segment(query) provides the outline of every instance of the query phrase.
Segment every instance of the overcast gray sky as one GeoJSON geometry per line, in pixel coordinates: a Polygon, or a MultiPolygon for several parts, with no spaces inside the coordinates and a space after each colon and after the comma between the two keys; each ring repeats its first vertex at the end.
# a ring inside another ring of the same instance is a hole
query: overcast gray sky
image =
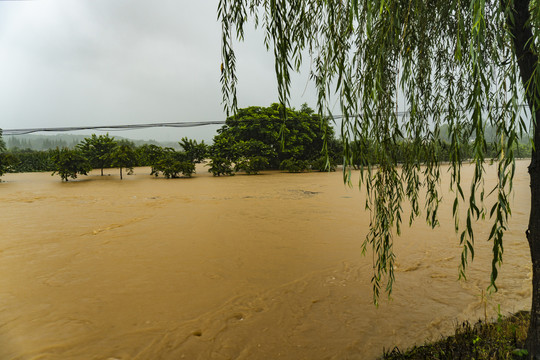
{"type": "MultiPolygon", "coordinates": [[[[221,100],[220,69],[220,48],[221,28],[216,16],[217,0],[186,1],[182,0],[52,0],[9,1],[0,0],[0,128],[9,129],[20,128],[131,124],[185,121],[207,121],[226,120],[221,100]]],[[[247,34],[245,43],[236,46],[239,81],[238,97],[240,107],[255,105],[266,107],[277,100],[277,94],[272,53],[266,52],[261,31],[250,30],[247,34]]],[[[137,139],[178,140],[183,136],[210,141],[218,126],[192,129],[149,129],[110,133],[137,139]]],[[[312,108],[316,106],[313,85],[307,85],[308,70],[293,79],[291,106],[298,107],[306,101],[312,108]]]]}

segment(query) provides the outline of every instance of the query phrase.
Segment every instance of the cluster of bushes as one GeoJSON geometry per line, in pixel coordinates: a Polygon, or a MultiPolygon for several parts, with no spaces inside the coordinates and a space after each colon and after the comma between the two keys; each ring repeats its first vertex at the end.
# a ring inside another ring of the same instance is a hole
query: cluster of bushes
{"type": "Polygon", "coordinates": [[[83,140],[72,149],[65,147],[42,151],[26,149],[7,152],[0,132],[0,176],[6,172],[51,171],[55,174],[60,175],[61,179],[67,181],[75,178],[79,175],[85,175],[93,169],[100,169],[103,176],[103,168],[119,168],[121,180],[125,169],[128,174],[132,172],[135,166],[150,166],[152,170],[151,174],[157,176],[161,174],[165,177],[172,178],[183,176],[190,177],[195,171],[195,164],[202,161],[206,157],[207,149],[206,144],[185,138],[179,143],[183,150],[179,151],[154,145],[145,145],[137,147],[131,142],[123,140],[117,141],[108,135],[92,136],[83,140]]]}
{"type": "Polygon", "coordinates": [[[139,148],[139,152],[140,166],[151,166],[151,174],[157,176],[161,173],[165,178],[176,178],[181,176],[190,177],[195,171],[195,164],[200,163],[206,158],[208,150],[207,146],[204,142],[198,143],[194,140],[183,138],[179,143],[183,151],[177,151],[171,148],[164,148],[154,145],[144,145],[139,148]]]}
{"type": "Polygon", "coordinates": [[[52,157],[52,150],[46,150],[42,151],[27,149],[18,149],[9,151],[4,155],[10,157],[11,161],[8,170],[10,172],[37,172],[54,171],[54,165],[51,159],[52,157]]]}

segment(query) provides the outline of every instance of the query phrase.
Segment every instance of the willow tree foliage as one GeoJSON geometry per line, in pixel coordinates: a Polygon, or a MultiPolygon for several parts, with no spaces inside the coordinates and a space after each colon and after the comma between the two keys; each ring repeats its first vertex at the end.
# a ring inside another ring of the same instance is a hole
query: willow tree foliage
{"type": "MultiPolygon", "coordinates": [[[[439,183],[441,165],[437,154],[440,128],[447,124],[449,133],[451,187],[454,191],[453,212],[462,252],[459,273],[464,277],[468,262],[474,258],[475,235],[472,226],[475,220],[486,217],[493,223],[488,239],[492,244],[491,288],[496,290],[496,281],[503,254],[503,239],[511,211],[509,201],[515,170],[515,143],[523,133],[532,132],[534,145],[540,141],[540,131],[536,124],[540,109],[538,92],[540,77],[538,57],[540,14],[536,1],[517,0],[219,0],[218,17],[222,24],[222,87],[226,111],[236,110],[236,60],[233,48],[234,42],[242,39],[247,25],[252,24],[264,30],[267,49],[273,51],[280,103],[287,105],[290,94],[290,73],[298,70],[306,58],[311,64],[311,77],[318,91],[318,110],[321,115],[330,113],[330,101],[338,97],[343,121],[341,131],[344,143],[345,179],[351,180],[347,170],[353,158],[359,159],[362,167],[360,184],[367,189],[367,206],[371,211],[370,231],[364,242],[364,250],[372,249],[374,256],[373,287],[375,302],[383,291],[392,292],[394,261],[393,242],[404,221],[410,223],[422,215],[433,228],[438,224],[437,212],[441,198],[439,183]],[[488,124],[496,128],[498,179],[494,189],[485,189],[484,184],[487,143],[485,129],[488,124]],[[461,169],[464,160],[471,161],[475,168],[471,184],[461,182],[461,169]],[[407,145],[400,165],[393,150],[401,141],[407,145]],[[466,144],[473,148],[472,159],[463,159],[460,150],[466,144]],[[483,204],[490,193],[495,204],[488,208],[483,204]],[[401,116],[399,103],[405,104],[406,116],[401,116]],[[405,203],[410,203],[411,212],[404,213],[405,203]],[[420,194],[423,188],[427,189],[425,198],[420,194]],[[362,151],[364,144],[371,152],[362,151]]],[[[528,343],[529,352],[534,355],[540,354],[540,161],[533,146],[531,167],[531,215],[527,238],[530,244],[533,266],[533,308],[528,343]]]]}

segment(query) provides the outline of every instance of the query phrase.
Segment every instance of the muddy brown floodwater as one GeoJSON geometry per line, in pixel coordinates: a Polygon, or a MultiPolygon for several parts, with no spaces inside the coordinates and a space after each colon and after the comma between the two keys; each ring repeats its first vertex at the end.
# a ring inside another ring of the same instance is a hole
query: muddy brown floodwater
{"type": "MultiPolygon", "coordinates": [[[[136,174],[120,181],[116,169],[103,178],[96,173],[65,183],[47,173],[7,174],[0,185],[1,216],[0,221],[0,359],[369,359],[381,355],[383,348],[410,346],[451,333],[457,321],[496,317],[498,304],[503,314],[529,308],[531,292],[530,256],[524,235],[530,204],[527,161],[518,161],[512,216],[505,238],[504,259],[497,294],[482,296],[489,280],[491,243],[485,241],[491,227],[487,222],[476,224],[476,257],[468,272],[468,281],[457,281],[460,249],[451,216],[451,194],[444,192],[440,227],[432,231],[422,220],[407,228],[394,246],[397,254],[396,279],[392,301],[383,296],[379,309],[373,306],[371,284],[372,256],[361,256],[361,243],[367,231],[369,216],[364,210],[362,192],[343,185],[341,172],[296,174],[268,172],[258,176],[211,177],[202,167],[192,179],[153,179],[146,168],[136,168],[136,174]]],[[[492,184],[496,169],[488,168],[488,186],[492,184]]],[[[446,189],[449,181],[446,177],[441,184],[446,189]]]]}

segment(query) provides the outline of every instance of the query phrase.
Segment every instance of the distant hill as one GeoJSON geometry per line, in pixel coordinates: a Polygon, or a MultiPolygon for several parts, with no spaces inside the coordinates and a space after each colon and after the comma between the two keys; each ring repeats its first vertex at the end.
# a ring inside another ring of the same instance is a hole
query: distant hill
{"type": "MultiPolygon", "coordinates": [[[[90,137],[90,135],[60,134],[56,135],[28,135],[4,136],[3,138],[8,149],[22,149],[43,150],[54,149],[57,147],[64,147],[73,148],[85,138],[90,137]]],[[[181,148],[177,142],[161,142],[154,140],[137,140],[121,137],[117,137],[112,134],[109,135],[118,140],[126,140],[132,142],[137,146],[140,146],[146,144],[152,144],[164,147],[171,147],[177,149],[181,148]]]]}

